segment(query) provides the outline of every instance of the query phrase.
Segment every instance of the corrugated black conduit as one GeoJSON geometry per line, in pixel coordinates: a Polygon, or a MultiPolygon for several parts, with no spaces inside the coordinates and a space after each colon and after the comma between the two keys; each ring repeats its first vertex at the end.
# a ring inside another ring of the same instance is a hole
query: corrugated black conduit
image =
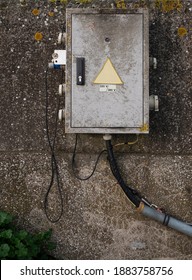
{"type": "Polygon", "coordinates": [[[141,198],[139,194],[136,190],[133,189],[125,183],[119,171],[116,160],[114,156],[113,149],[113,147],[111,143],[111,140],[107,140],[106,143],[108,158],[110,164],[111,170],[114,176],[117,180],[119,184],[131,202],[137,207],[139,207],[141,200],[141,198]]]}

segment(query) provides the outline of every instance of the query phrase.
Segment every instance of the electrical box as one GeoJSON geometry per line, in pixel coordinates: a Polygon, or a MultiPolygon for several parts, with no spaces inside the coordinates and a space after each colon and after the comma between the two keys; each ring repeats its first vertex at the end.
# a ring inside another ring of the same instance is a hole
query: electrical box
{"type": "Polygon", "coordinates": [[[67,37],[66,48],[67,52],[65,110],[65,133],[95,133],[110,134],[114,133],[118,134],[123,133],[149,133],[149,46],[148,23],[148,12],[145,8],[133,11],[110,9],[103,10],[87,9],[67,9],[66,27],[67,31],[67,37]]]}

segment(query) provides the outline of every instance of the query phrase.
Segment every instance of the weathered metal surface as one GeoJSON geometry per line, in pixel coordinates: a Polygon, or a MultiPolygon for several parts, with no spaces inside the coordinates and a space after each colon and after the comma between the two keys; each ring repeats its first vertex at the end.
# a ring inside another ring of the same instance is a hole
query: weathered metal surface
{"type": "Polygon", "coordinates": [[[149,102],[148,75],[149,71],[148,66],[149,55],[148,36],[148,15],[147,10],[131,11],[121,14],[117,14],[115,10],[101,10],[67,9],[67,30],[69,42],[67,44],[68,58],[67,69],[72,68],[72,72],[68,72],[67,79],[67,83],[72,84],[71,90],[66,92],[66,132],[79,133],[147,133],[149,125],[149,102]],[[77,85],[76,60],[79,56],[85,58],[85,85],[81,86],[77,85]],[[110,92],[105,91],[100,87],[104,84],[116,84],[116,89],[110,92]],[[93,82],[99,74],[101,82],[93,82]],[[109,62],[109,67],[105,72],[107,58],[109,62]],[[116,77],[117,81],[113,80],[113,72],[116,72],[116,77]],[[105,75],[109,75],[107,79],[105,75]],[[143,129],[144,125],[146,129],[143,129]]]}
{"type": "MultiPolygon", "coordinates": [[[[51,177],[50,157],[45,132],[45,71],[54,50],[60,48],[56,43],[58,34],[61,30],[65,17],[65,10],[62,4],[29,1],[27,6],[21,7],[18,0],[8,1],[0,2],[0,57],[0,113],[0,209],[13,213],[21,227],[33,231],[53,229],[53,240],[57,242],[57,248],[53,255],[63,259],[192,259],[192,240],[185,236],[145,218],[136,213],[112,176],[106,156],[102,157],[94,176],[88,182],[80,182],[74,178],[71,169],[71,159],[76,135],[63,133],[64,123],[59,124],[56,150],[63,188],[64,202],[64,213],[59,223],[52,225],[46,219],[42,203],[51,177]],[[34,36],[37,32],[42,34],[42,39],[37,42],[34,36]],[[32,12],[36,7],[39,11],[36,17],[32,12]]],[[[192,221],[191,203],[192,195],[191,178],[192,164],[192,121],[191,68],[192,45],[191,38],[191,17],[192,5],[191,1],[182,1],[182,7],[155,6],[155,2],[151,0],[149,29],[150,37],[150,54],[158,58],[158,70],[150,70],[150,94],[158,94],[160,99],[160,111],[150,113],[150,135],[141,135],[136,145],[115,147],[115,152],[123,177],[151,201],[159,206],[164,208],[171,214],[190,222],[192,221]]],[[[77,165],[82,177],[89,174],[98,154],[105,146],[101,135],[82,134],[79,138],[77,150],[77,165]]],[[[52,136],[55,125],[55,111],[58,98],[55,94],[61,79],[60,71],[50,70],[48,75],[49,87],[49,111],[50,129],[52,136]]],[[[56,215],[60,209],[59,199],[55,184],[51,194],[51,214],[56,215]]],[[[113,144],[135,140],[135,136],[114,135],[113,144]]],[[[110,7],[111,1],[94,1],[94,5],[110,7]]],[[[61,109],[65,101],[61,98],[61,109]]],[[[75,3],[67,6],[76,7],[75,3]]]]}

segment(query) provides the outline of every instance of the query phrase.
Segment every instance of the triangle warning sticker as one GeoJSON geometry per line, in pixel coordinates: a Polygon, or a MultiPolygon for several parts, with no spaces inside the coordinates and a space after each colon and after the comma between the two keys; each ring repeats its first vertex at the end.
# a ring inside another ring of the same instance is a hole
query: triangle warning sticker
{"type": "Polygon", "coordinates": [[[123,82],[115,69],[110,59],[111,58],[107,58],[107,59],[99,73],[96,78],[93,82],[95,84],[123,84],[123,82]]]}

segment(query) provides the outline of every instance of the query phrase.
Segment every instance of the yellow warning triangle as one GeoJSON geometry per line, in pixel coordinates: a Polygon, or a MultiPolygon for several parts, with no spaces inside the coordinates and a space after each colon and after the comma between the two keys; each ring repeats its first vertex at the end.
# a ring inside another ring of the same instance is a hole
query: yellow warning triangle
{"type": "Polygon", "coordinates": [[[95,84],[123,84],[123,82],[115,69],[110,59],[111,58],[107,58],[107,59],[99,73],[96,78],[93,82],[95,84]]]}

